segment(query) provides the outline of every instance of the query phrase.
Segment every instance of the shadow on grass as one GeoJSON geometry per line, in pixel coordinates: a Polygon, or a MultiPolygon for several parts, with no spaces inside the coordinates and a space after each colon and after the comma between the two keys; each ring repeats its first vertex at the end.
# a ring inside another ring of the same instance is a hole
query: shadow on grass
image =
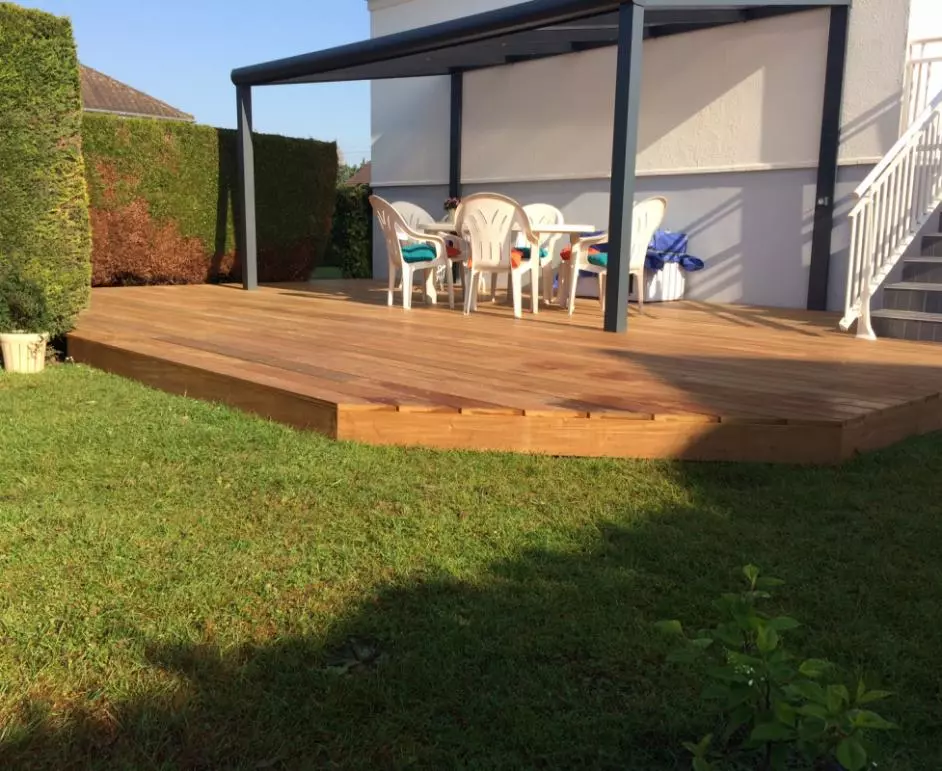
{"type": "Polygon", "coordinates": [[[266,644],[224,649],[213,642],[150,647],[146,664],[169,675],[167,691],[145,693],[122,702],[101,703],[90,693],[86,707],[60,719],[34,703],[30,724],[9,735],[3,768],[579,768],[668,770],[687,766],[677,753],[679,742],[709,728],[697,710],[695,681],[663,663],[663,642],[650,626],[658,618],[677,617],[697,623],[709,620],[711,599],[737,584],[740,565],[750,560],[788,580],[779,601],[809,626],[795,634],[795,643],[805,654],[829,656],[876,687],[888,684],[899,693],[905,734],[913,743],[889,769],[937,768],[941,715],[937,609],[942,603],[942,581],[934,554],[942,538],[940,502],[920,504],[907,493],[924,474],[942,474],[938,437],[930,437],[838,470],[711,465],[666,467],[676,482],[690,492],[690,506],[654,512],[630,521],[615,507],[565,550],[535,548],[494,563],[472,582],[437,574],[375,589],[321,638],[285,637],[266,644]],[[891,483],[899,487],[896,496],[883,493],[891,483]]]}
{"type": "Polygon", "coordinates": [[[186,683],[168,694],[149,693],[122,703],[89,705],[56,724],[38,704],[32,710],[33,726],[6,748],[6,767],[339,768],[459,767],[510,768],[622,768],[633,760],[669,769],[680,734],[668,707],[673,694],[657,691],[672,679],[659,670],[659,654],[647,630],[661,588],[631,567],[643,545],[629,530],[607,525],[600,531],[597,549],[587,554],[561,554],[537,550],[498,564],[476,586],[442,576],[410,585],[380,588],[324,640],[296,637],[224,651],[214,644],[155,646],[147,651],[148,664],[186,683]]]}

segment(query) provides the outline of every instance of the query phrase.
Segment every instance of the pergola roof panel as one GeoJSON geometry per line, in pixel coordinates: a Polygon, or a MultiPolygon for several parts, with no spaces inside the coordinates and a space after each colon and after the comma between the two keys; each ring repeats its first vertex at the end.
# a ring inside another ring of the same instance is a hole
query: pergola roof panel
{"type": "MultiPolygon", "coordinates": [[[[232,74],[234,84],[248,86],[437,76],[571,53],[617,44],[619,0],[532,0],[524,3],[343,46],[236,69],[232,74]]],[[[656,37],[836,4],[847,0],[766,0],[645,0],[645,37],[656,37]]]]}

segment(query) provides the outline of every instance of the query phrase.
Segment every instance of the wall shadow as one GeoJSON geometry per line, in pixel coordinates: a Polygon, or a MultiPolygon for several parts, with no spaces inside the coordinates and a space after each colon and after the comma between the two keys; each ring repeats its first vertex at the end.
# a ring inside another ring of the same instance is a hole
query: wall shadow
{"type": "Polygon", "coordinates": [[[233,277],[233,265],[244,248],[242,229],[238,225],[242,220],[242,211],[241,202],[238,192],[237,173],[231,153],[225,151],[227,147],[226,136],[223,132],[217,131],[217,143],[219,148],[217,170],[217,195],[215,225],[214,248],[211,259],[208,280],[212,282],[226,281],[233,277]],[[234,229],[234,242],[229,236],[230,228],[234,229]]]}
{"type": "MultiPolygon", "coordinates": [[[[331,161],[329,145],[308,146],[304,140],[254,133],[256,226],[258,257],[258,277],[261,282],[305,281],[324,256],[329,242],[335,202],[336,178],[336,161],[331,161]],[[310,172],[305,176],[301,170],[306,168],[310,172]]],[[[244,247],[242,229],[244,214],[238,193],[237,134],[233,130],[217,129],[218,154],[216,203],[214,237],[207,278],[211,282],[241,280],[241,266],[238,257],[244,247]]]]}

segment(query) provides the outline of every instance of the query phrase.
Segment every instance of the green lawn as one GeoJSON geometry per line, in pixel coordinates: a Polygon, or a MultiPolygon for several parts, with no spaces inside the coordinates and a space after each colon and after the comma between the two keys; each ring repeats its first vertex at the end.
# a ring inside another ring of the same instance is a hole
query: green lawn
{"type": "Polygon", "coordinates": [[[714,596],[739,584],[741,566],[750,561],[789,582],[777,594],[778,605],[806,623],[791,639],[803,654],[828,657],[899,695],[879,707],[903,729],[887,738],[885,769],[942,769],[942,435],[926,437],[835,469],[582,460],[387,449],[336,443],[213,406],[168,396],[82,367],[61,365],[38,377],[0,376],[0,762],[2,768],[600,768],[660,771],[686,767],[677,744],[709,728],[696,702],[697,682],[663,660],[666,642],[650,625],[662,617],[707,621],[714,596]]]}

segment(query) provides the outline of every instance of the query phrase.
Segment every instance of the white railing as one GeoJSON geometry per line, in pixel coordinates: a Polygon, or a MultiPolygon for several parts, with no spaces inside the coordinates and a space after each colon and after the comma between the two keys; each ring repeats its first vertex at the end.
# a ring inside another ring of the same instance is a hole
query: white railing
{"type": "Polygon", "coordinates": [[[911,126],[928,105],[932,97],[942,90],[942,38],[927,38],[910,41],[904,77],[902,107],[900,115],[900,135],[911,126]]]}
{"type": "Polygon", "coordinates": [[[846,331],[858,320],[857,337],[875,340],[870,318],[871,298],[942,201],[942,91],[938,91],[890,151],[854,192],[857,202],[849,214],[851,235],[844,317],[839,324],[846,331]]]}

